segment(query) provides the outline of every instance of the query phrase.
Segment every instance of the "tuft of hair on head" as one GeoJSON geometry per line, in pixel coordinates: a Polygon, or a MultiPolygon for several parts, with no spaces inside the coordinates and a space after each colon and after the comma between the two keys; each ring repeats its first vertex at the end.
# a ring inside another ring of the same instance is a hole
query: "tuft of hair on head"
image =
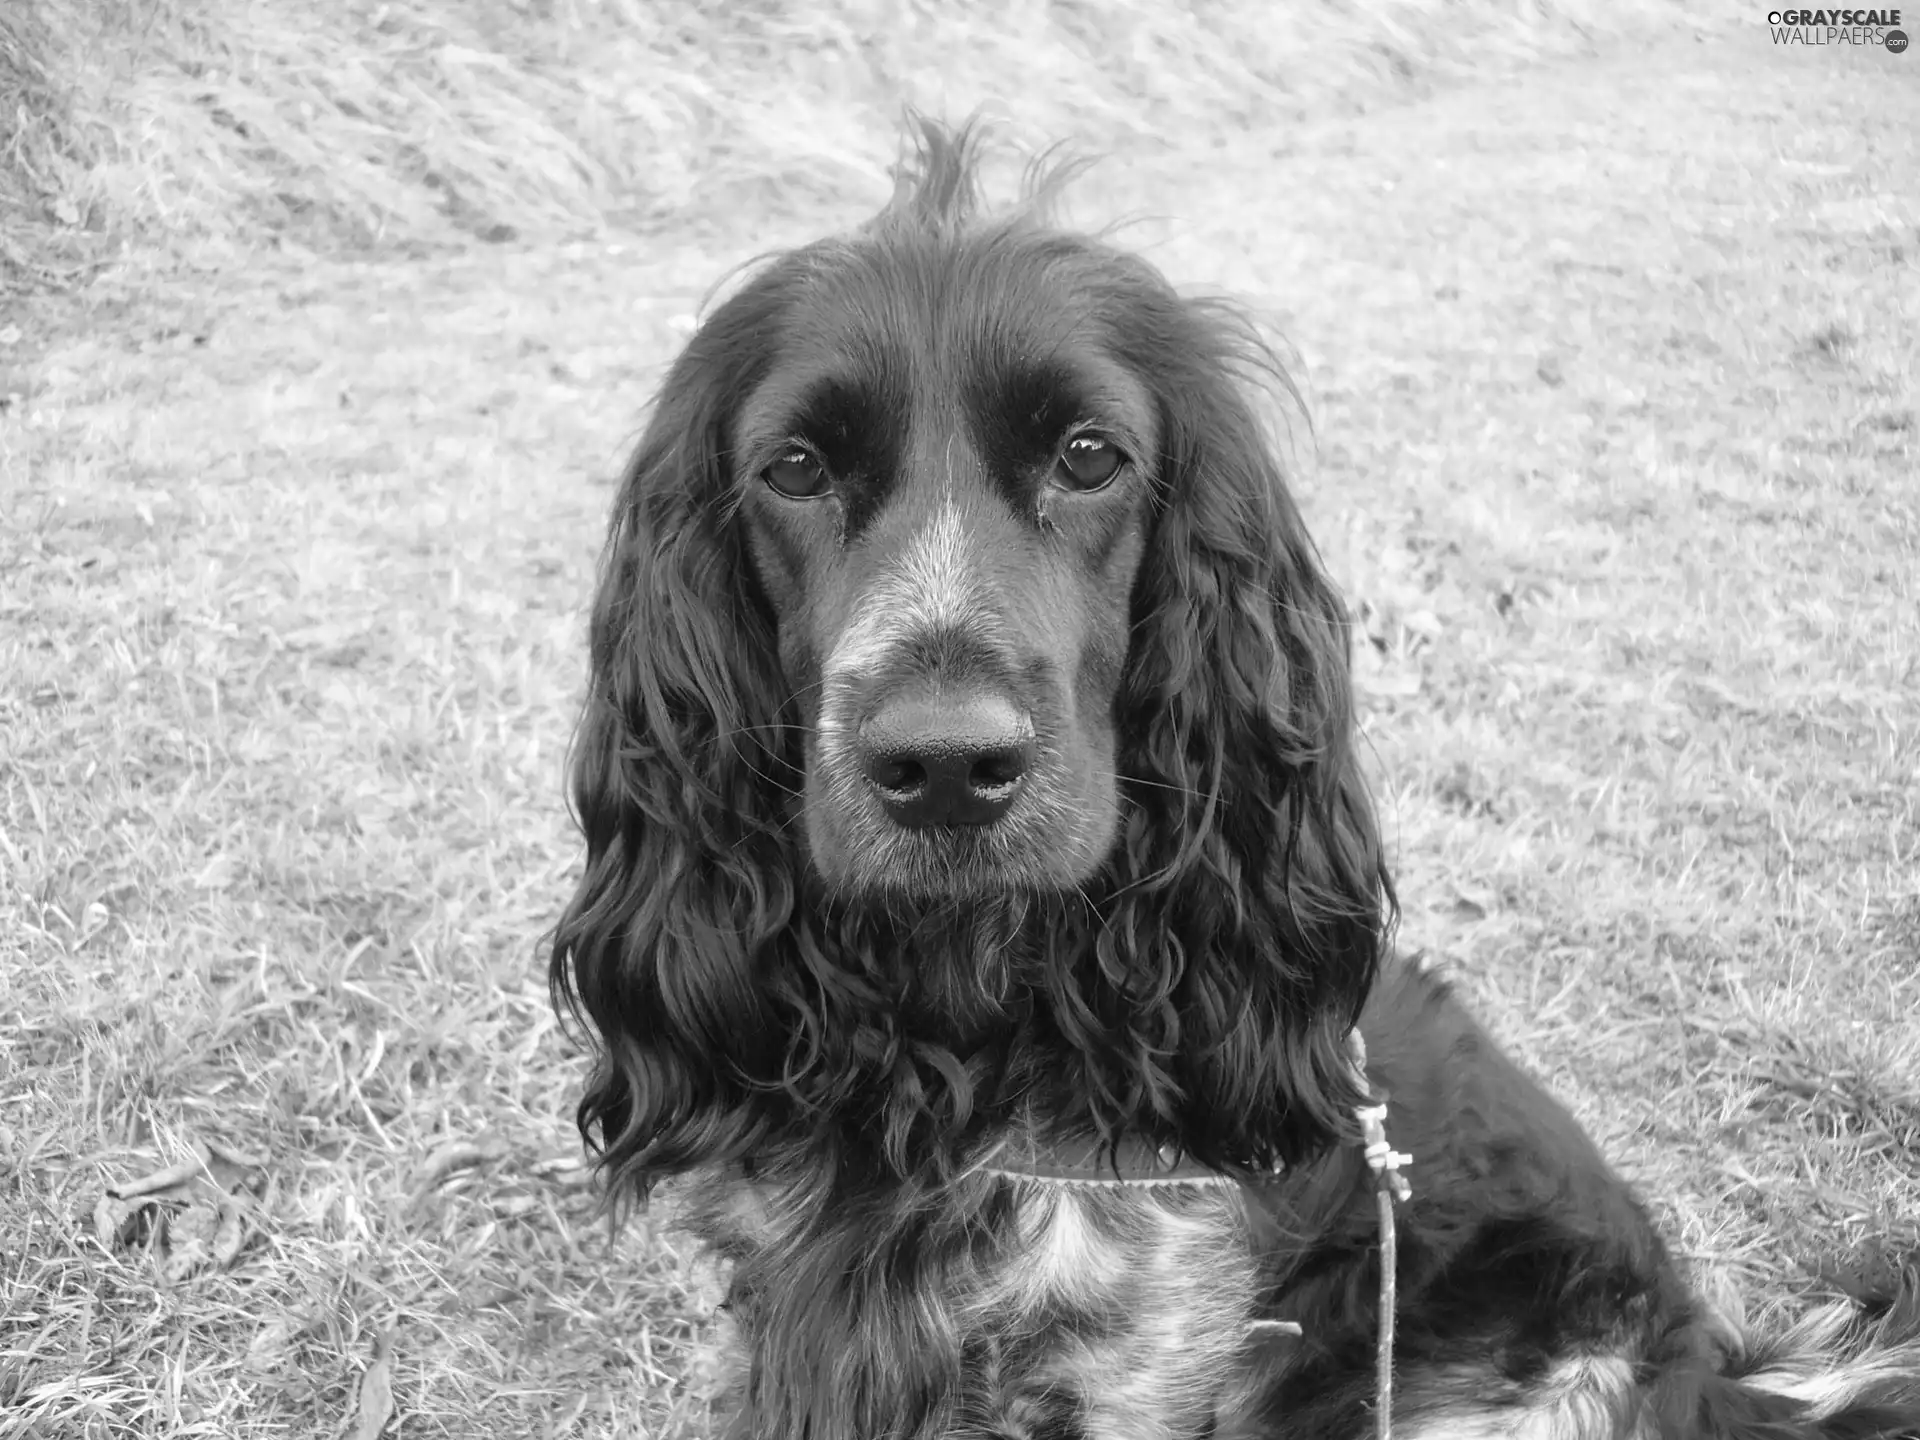
{"type": "Polygon", "coordinates": [[[903,145],[908,147],[889,172],[895,189],[890,201],[866,228],[884,233],[906,227],[949,239],[963,232],[977,219],[981,206],[979,168],[988,126],[979,114],[953,127],[909,109],[903,125],[903,145]]]}
{"type": "Polygon", "coordinates": [[[954,125],[908,109],[903,122],[903,151],[889,172],[894,188],[888,204],[863,227],[866,233],[883,235],[908,230],[951,241],[980,223],[1041,228],[1059,224],[1064,193],[1097,162],[1094,157],[1076,153],[1067,142],[1057,142],[1031,156],[1021,168],[1017,192],[1005,204],[989,205],[984,180],[1000,126],[980,111],[954,125]]]}

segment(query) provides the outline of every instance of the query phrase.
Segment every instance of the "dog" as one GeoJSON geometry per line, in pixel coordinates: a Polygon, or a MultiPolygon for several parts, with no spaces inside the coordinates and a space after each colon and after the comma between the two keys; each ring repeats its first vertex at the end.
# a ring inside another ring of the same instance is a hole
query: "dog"
{"type": "Polygon", "coordinates": [[[1011,213],[982,212],[975,134],[923,122],[894,200],[862,230],[773,257],[704,320],[673,364],[619,489],[590,623],[590,677],[570,781],[588,859],[550,955],[556,999],[590,1031],[596,1059],[577,1118],[615,1197],[659,1199],[725,1266],[731,1373],[719,1411],[738,1440],[1360,1438],[1393,1419],[1408,1440],[1549,1439],[1854,1440],[1920,1435],[1920,1285],[1910,1269],[1882,1296],[1823,1309],[1785,1334],[1757,1340],[1696,1299],[1639,1202],[1565,1111],[1503,1054],[1439,979],[1392,952],[1393,890],[1355,748],[1347,612],[1304,529],[1262,407],[1286,372],[1235,310],[1179,296],[1148,262],[1050,222],[1046,186],[1011,213]]]}

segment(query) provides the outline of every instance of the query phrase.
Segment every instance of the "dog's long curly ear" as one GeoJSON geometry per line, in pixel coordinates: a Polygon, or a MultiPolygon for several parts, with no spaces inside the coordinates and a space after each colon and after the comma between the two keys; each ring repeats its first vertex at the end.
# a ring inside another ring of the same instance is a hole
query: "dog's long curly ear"
{"type": "Polygon", "coordinates": [[[1149,332],[1130,338],[1129,353],[1153,355],[1163,428],[1154,531],[1135,586],[1133,647],[1119,704],[1120,762],[1128,803],[1120,845],[1118,902],[1100,942],[1102,969],[1159,990],[1136,1014],[1159,1010],[1178,1032],[1141,1038],[1171,1055],[1181,1139],[1214,1162],[1288,1162],[1351,1130],[1351,1106],[1363,1099],[1352,1082],[1345,1041],[1376,976],[1394,904],[1371,805],[1354,752],[1348,617],[1315,552],[1254,405],[1255,381],[1291,387],[1252,327],[1229,310],[1175,298],[1163,288],[1126,309],[1149,332]]]}
{"type": "Polygon", "coordinates": [[[641,1194],[659,1177],[737,1151],[751,1139],[756,1108],[740,1079],[769,1040],[752,957],[791,917],[797,862],[778,797],[798,785],[769,612],[753,584],[747,548],[736,524],[727,456],[731,418],[757,374],[778,317],[780,286],[763,278],[729,301],[696,333],[672,368],[618,493],[591,618],[589,688],[572,758],[571,797],[588,847],[585,874],[554,935],[550,978],[558,1000],[591,1025],[597,1061],[578,1114],[580,1128],[618,1188],[641,1194]]]}

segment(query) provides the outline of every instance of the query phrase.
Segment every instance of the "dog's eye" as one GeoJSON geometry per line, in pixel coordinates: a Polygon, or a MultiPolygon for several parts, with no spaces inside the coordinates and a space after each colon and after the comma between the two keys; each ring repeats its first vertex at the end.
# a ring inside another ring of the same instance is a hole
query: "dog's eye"
{"type": "Polygon", "coordinates": [[[795,499],[814,498],[826,493],[829,487],[826,472],[818,460],[808,451],[796,448],[779,456],[766,469],[763,477],[768,485],[779,494],[795,499]]]}
{"type": "Polygon", "coordinates": [[[1069,441],[1058,462],[1059,479],[1067,488],[1084,491],[1096,490],[1109,483],[1125,462],[1125,457],[1113,444],[1097,436],[1083,435],[1069,441]]]}

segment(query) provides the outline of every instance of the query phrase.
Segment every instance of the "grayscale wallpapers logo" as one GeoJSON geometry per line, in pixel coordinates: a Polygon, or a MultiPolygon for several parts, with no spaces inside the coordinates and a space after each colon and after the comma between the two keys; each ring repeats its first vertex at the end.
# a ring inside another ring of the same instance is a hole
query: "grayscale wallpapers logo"
{"type": "Polygon", "coordinates": [[[1767,19],[1775,45],[1834,45],[1883,46],[1889,54],[1901,54],[1908,47],[1908,36],[1899,27],[1902,21],[1901,10],[1895,9],[1796,9],[1768,11],[1767,19]]]}

